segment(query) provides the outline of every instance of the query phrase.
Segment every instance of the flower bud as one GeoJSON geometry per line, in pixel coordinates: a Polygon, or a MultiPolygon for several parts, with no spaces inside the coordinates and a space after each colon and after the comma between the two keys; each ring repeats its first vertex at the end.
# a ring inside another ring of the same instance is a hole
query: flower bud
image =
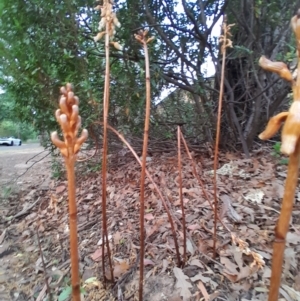
{"type": "Polygon", "coordinates": [[[274,62],[268,59],[264,56],[262,56],[259,61],[259,65],[264,69],[267,71],[270,71],[278,74],[279,76],[288,81],[292,81],[293,79],[293,77],[286,64],[282,62],[274,62]]]}
{"type": "Polygon", "coordinates": [[[60,119],[59,118],[61,114],[61,110],[59,109],[57,109],[55,113],[56,120],[59,122],[60,122],[60,119]]]}
{"type": "Polygon", "coordinates": [[[60,88],[60,93],[64,95],[66,95],[67,91],[65,87],[64,86],[60,88]]]}
{"type": "Polygon", "coordinates": [[[120,51],[122,51],[123,47],[117,42],[111,42],[112,45],[113,43],[114,48],[120,51]]]}
{"type": "Polygon", "coordinates": [[[265,140],[269,139],[275,135],[278,131],[282,124],[286,119],[289,113],[290,112],[283,112],[273,117],[269,120],[269,121],[266,128],[259,136],[259,137],[261,140],[265,140]]]}
{"type": "Polygon", "coordinates": [[[67,83],[66,86],[66,88],[68,92],[73,90],[73,85],[71,83],[67,83]]]}
{"type": "Polygon", "coordinates": [[[54,145],[59,148],[62,148],[66,147],[64,142],[60,140],[56,131],[52,133],[51,134],[51,139],[54,145]]]}
{"type": "Polygon", "coordinates": [[[67,102],[66,104],[67,100],[65,96],[61,96],[60,100],[59,101],[59,105],[62,113],[66,114],[68,111],[67,102]]]}
{"type": "Polygon", "coordinates": [[[81,146],[86,140],[88,137],[88,131],[85,129],[83,129],[81,135],[76,141],[76,143],[74,149],[74,153],[76,154],[79,150],[81,146]]]}
{"type": "Polygon", "coordinates": [[[147,44],[155,39],[155,37],[152,37],[148,38],[146,42],[147,44]]]}
{"type": "Polygon", "coordinates": [[[97,42],[105,35],[105,31],[101,31],[103,32],[100,32],[93,38],[95,42],[97,42]]]}

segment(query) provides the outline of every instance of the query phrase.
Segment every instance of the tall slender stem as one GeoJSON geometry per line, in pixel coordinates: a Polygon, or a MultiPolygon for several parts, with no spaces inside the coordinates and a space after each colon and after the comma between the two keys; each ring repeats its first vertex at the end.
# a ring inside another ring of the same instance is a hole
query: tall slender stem
{"type": "Polygon", "coordinates": [[[182,266],[184,266],[186,262],[186,245],[187,241],[186,234],[186,229],[185,212],[183,200],[182,183],[182,172],[181,145],[181,129],[179,125],[178,124],[177,133],[178,153],[178,163],[179,183],[179,195],[182,213],[183,236],[183,259],[182,266]]]}
{"type": "Polygon", "coordinates": [[[69,218],[70,236],[71,270],[72,295],[72,300],[76,301],[80,301],[80,288],[79,265],[78,245],[77,230],[77,210],[75,190],[75,171],[74,169],[75,159],[73,154],[70,158],[65,158],[66,162],[68,185],[69,207],[69,218]]]}
{"type": "Polygon", "coordinates": [[[278,222],[276,227],[275,234],[275,239],[273,247],[272,270],[270,286],[269,297],[268,301],[273,301],[278,300],[279,289],[281,280],[286,236],[288,231],[293,208],[295,191],[297,186],[298,180],[299,167],[300,157],[300,142],[298,141],[295,152],[290,155],[287,175],[284,194],[283,199],[281,210],[278,222]]]}
{"type": "Polygon", "coordinates": [[[113,272],[110,249],[108,238],[107,223],[107,215],[106,210],[107,204],[107,200],[106,196],[107,192],[107,163],[108,141],[107,126],[108,122],[109,102],[109,96],[110,74],[110,66],[109,43],[109,24],[107,21],[106,25],[105,42],[105,55],[106,59],[105,80],[104,88],[103,107],[103,143],[102,166],[102,270],[104,279],[104,283],[106,278],[105,273],[105,246],[106,244],[108,258],[110,267],[111,281],[114,281],[113,272]]]}
{"type": "Polygon", "coordinates": [[[144,202],[145,194],[145,182],[146,166],[146,162],[148,145],[148,141],[150,118],[151,91],[150,88],[150,74],[149,59],[148,48],[147,43],[144,36],[143,42],[145,58],[145,65],[146,87],[146,110],[145,114],[144,135],[143,143],[142,160],[141,178],[140,187],[140,267],[139,290],[139,300],[142,301],[143,299],[143,291],[144,269],[145,245],[145,231],[144,227],[145,205],[145,200],[144,202]]]}
{"type": "Polygon", "coordinates": [[[217,173],[216,173],[218,165],[218,153],[219,149],[220,131],[221,117],[222,109],[222,105],[224,86],[225,63],[226,55],[227,32],[226,20],[226,16],[224,16],[223,25],[223,45],[221,46],[222,52],[222,65],[221,72],[220,89],[218,107],[217,127],[216,132],[215,150],[214,155],[214,214],[213,249],[213,258],[217,257],[216,256],[217,229],[217,224],[218,218],[217,211],[218,207],[217,188],[217,173]]]}

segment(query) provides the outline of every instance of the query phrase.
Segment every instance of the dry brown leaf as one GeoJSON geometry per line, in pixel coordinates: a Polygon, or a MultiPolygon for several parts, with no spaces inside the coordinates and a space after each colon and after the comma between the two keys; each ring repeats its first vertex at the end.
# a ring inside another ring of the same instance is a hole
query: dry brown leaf
{"type": "Polygon", "coordinates": [[[65,191],[66,187],[65,185],[59,185],[61,186],[57,186],[56,189],[56,194],[59,194],[65,191]]]}
{"type": "Polygon", "coordinates": [[[151,265],[153,265],[154,267],[155,264],[152,260],[145,258],[144,259],[144,266],[151,265]]]}
{"type": "Polygon", "coordinates": [[[145,214],[144,218],[149,221],[154,219],[154,218],[153,214],[149,213],[147,214],[145,214]]]}
{"type": "Polygon", "coordinates": [[[222,218],[226,216],[234,222],[240,223],[242,221],[242,217],[238,214],[232,206],[231,201],[231,200],[228,195],[223,195],[219,198],[222,200],[222,208],[220,216],[222,218]]]}
{"type": "Polygon", "coordinates": [[[115,246],[116,245],[118,245],[121,239],[121,234],[118,230],[113,236],[115,246]]]}
{"type": "Polygon", "coordinates": [[[201,228],[198,224],[195,224],[187,226],[187,229],[191,230],[191,233],[193,233],[193,231],[201,229],[201,228]]]}
{"type": "Polygon", "coordinates": [[[233,275],[237,275],[238,274],[237,271],[237,267],[239,267],[226,257],[221,256],[220,258],[220,262],[224,265],[227,271],[228,272],[233,275]]]}
{"type": "Polygon", "coordinates": [[[203,296],[205,300],[205,301],[209,301],[210,297],[209,299],[209,294],[208,294],[206,289],[203,283],[201,282],[203,281],[199,281],[197,285],[203,296]]]}
{"type": "MultiPolygon", "coordinates": [[[[122,262],[115,263],[113,272],[114,276],[114,277],[118,278],[123,274],[129,269],[129,266],[127,262],[125,261],[120,261],[122,262]]],[[[110,279],[110,278],[111,277],[107,278],[110,279]]]]}
{"type": "Polygon", "coordinates": [[[102,248],[99,248],[91,255],[90,256],[93,260],[97,262],[101,260],[102,252],[102,248]]]}
{"type": "Polygon", "coordinates": [[[177,280],[176,284],[176,288],[179,288],[180,290],[180,296],[183,297],[183,301],[188,301],[189,299],[192,295],[189,289],[190,288],[192,288],[192,284],[187,281],[189,278],[190,277],[186,276],[180,268],[174,267],[173,270],[175,276],[177,280]]]}

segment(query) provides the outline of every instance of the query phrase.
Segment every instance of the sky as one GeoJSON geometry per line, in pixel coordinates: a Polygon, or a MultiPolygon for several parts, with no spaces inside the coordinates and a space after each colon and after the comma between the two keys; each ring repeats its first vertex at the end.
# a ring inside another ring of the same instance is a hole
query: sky
{"type": "MultiPolygon", "coordinates": [[[[213,76],[215,73],[215,67],[212,61],[212,59],[210,56],[206,58],[205,63],[201,66],[201,70],[204,74],[204,76],[209,77],[213,76]]],[[[221,27],[223,19],[221,18],[220,18],[213,28],[212,31],[212,37],[216,37],[219,38],[221,31],[221,27]]],[[[157,100],[156,103],[158,103],[166,97],[177,88],[169,88],[163,90],[157,100]]],[[[183,7],[182,7],[181,3],[178,3],[176,10],[179,13],[184,11],[183,7]]],[[[209,27],[212,23],[212,19],[207,18],[207,24],[209,27]]]]}

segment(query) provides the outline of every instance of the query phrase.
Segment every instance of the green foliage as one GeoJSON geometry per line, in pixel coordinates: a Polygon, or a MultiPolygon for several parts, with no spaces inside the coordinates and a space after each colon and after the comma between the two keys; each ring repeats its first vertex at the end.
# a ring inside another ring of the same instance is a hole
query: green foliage
{"type": "Polygon", "coordinates": [[[20,123],[9,120],[7,121],[2,121],[0,124],[0,137],[6,137],[13,136],[22,139],[22,141],[26,141],[29,139],[36,139],[37,136],[33,126],[30,125],[26,123],[20,123]]]}
{"type": "MultiPolygon", "coordinates": [[[[227,62],[228,83],[232,88],[235,104],[234,109],[229,111],[229,102],[224,107],[229,125],[222,127],[232,136],[241,130],[231,121],[238,120],[249,141],[256,137],[259,117],[268,115],[252,106],[260,102],[264,102],[258,107],[265,108],[269,105],[263,97],[255,78],[258,57],[266,48],[266,55],[276,57],[282,45],[290,50],[285,58],[291,62],[293,54],[293,42],[281,34],[289,18],[292,5],[288,0],[278,2],[262,0],[254,3],[224,0],[206,1],[175,1],[167,0],[159,3],[153,0],[129,1],[117,1],[115,9],[122,27],[117,30],[116,38],[124,48],[122,52],[111,49],[111,83],[109,123],[123,132],[141,136],[144,114],[145,92],[145,82],[143,50],[132,36],[138,28],[148,26],[150,33],[156,39],[150,44],[151,84],[153,107],[164,89],[179,88],[192,93],[191,101],[184,109],[185,131],[187,135],[198,137],[201,141],[206,138],[207,129],[214,129],[215,117],[218,95],[217,89],[218,79],[212,83],[206,80],[203,65],[208,57],[212,57],[215,64],[219,69],[218,53],[219,49],[218,39],[213,34],[213,28],[227,11],[229,23],[237,23],[233,30],[233,49],[229,52],[227,62]],[[280,36],[279,48],[266,46],[273,42],[277,45],[280,36]],[[254,125],[249,127],[247,119],[254,125]],[[252,119],[251,111],[256,114],[252,119]]],[[[103,40],[96,44],[92,38],[96,34],[99,21],[99,13],[93,10],[94,1],[90,0],[84,1],[80,0],[46,1],[1,0],[0,21],[0,54],[2,59],[0,69],[0,84],[9,97],[8,101],[0,102],[0,121],[3,120],[3,110],[13,115],[20,122],[25,122],[33,126],[38,134],[47,133],[59,128],[53,114],[56,109],[60,86],[68,82],[73,82],[75,93],[79,96],[83,126],[88,128],[97,120],[102,119],[102,110],[104,67],[104,53],[103,40]]],[[[170,117],[178,109],[176,101],[172,101],[167,109],[170,117]]],[[[161,124],[162,117],[154,114],[152,118],[153,124],[161,124]]],[[[162,136],[171,137],[169,129],[160,128],[162,136]]],[[[272,91],[267,95],[278,95],[275,85],[270,85],[272,91]]],[[[225,93],[229,93],[225,98],[230,101],[230,90],[227,86],[225,93]]],[[[263,74],[258,74],[256,78],[262,78],[263,74]]],[[[159,132],[159,126],[153,132],[159,132]]],[[[267,112],[272,114],[272,108],[267,112]]]]}
{"type": "Polygon", "coordinates": [[[56,179],[57,180],[63,178],[65,174],[65,170],[63,165],[61,161],[61,159],[54,155],[52,155],[51,166],[52,178],[56,179]]]}
{"type": "Polygon", "coordinates": [[[70,286],[68,286],[64,288],[60,294],[58,298],[58,301],[64,301],[68,299],[69,299],[69,296],[70,298],[72,291],[72,287],[70,286]]]}
{"type": "Polygon", "coordinates": [[[1,188],[2,192],[1,190],[1,198],[3,199],[7,199],[13,192],[13,188],[10,186],[5,186],[1,188]]]}
{"type": "Polygon", "coordinates": [[[281,155],[280,150],[281,146],[281,142],[276,142],[273,146],[273,150],[274,150],[272,154],[273,155],[277,157],[281,155]]]}
{"type": "Polygon", "coordinates": [[[276,142],[273,146],[273,150],[272,154],[277,160],[278,158],[278,163],[282,165],[287,165],[289,161],[289,159],[287,158],[282,158],[282,155],[280,151],[281,146],[281,142],[276,142]]]}

